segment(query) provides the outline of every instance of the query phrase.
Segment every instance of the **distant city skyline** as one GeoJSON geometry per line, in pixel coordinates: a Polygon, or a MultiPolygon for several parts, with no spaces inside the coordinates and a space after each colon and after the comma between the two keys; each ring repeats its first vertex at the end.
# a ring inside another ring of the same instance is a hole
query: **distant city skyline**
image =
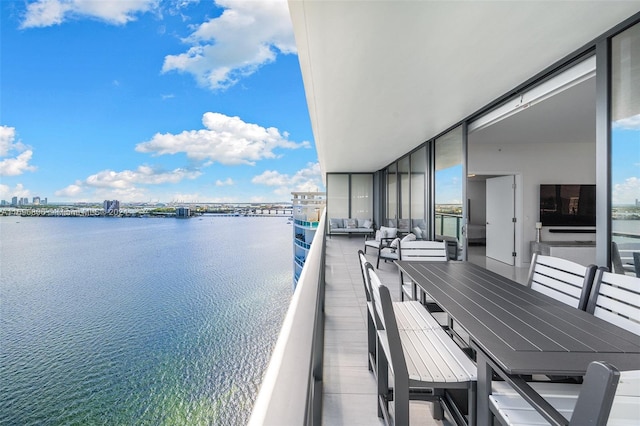
{"type": "Polygon", "coordinates": [[[2,38],[0,120],[0,199],[46,197],[50,202],[100,202],[106,199],[118,199],[124,202],[250,202],[290,200],[292,190],[323,190],[287,3],[283,0],[252,2],[225,0],[143,0],[131,1],[29,0],[1,2],[1,34],[2,38]]]}

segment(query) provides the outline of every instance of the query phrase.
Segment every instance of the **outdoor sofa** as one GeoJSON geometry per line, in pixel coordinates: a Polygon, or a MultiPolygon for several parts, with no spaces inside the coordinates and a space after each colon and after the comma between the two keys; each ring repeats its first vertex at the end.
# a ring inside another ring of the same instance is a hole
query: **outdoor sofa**
{"type": "Polygon", "coordinates": [[[340,235],[338,234],[347,235],[366,235],[371,234],[375,231],[373,221],[370,219],[344,218],[330,218],[329,227],[329,235],[340,235]]]}

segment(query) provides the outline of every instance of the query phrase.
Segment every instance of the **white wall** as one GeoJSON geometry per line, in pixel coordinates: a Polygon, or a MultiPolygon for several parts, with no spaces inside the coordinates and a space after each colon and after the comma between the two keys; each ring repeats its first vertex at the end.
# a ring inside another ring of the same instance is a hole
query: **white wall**
{"type": "MultiPolygon", "coordinates": [[[[468,173],[480,175],[489,174],[494,175],[513,174],[517,176],[517,182],[521,182],[520,187],[516,189],[516,197],[521,196],[516,201],[517,224],[516,229],[516,249],[518,257],[516,264],[529,263],[531,256],[529,242],[535,239],[535,224],[539,219],[539,184],[595,184],[596,176],[595,142],[559,144],[546,143],[528,144],[517,143],[474,146],[470,136],[468,148],[468,173]]],[[[595,234],[559,233],[552,234],[543,228],[542,240],[554,241],[579,240],[595,240],[595,234]]]]}

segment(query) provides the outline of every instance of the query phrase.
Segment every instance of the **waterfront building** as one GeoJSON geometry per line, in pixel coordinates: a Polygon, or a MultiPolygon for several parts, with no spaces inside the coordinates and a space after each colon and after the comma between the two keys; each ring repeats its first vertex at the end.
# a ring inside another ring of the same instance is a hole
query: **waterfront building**
{"type": "Polygon", "coordinates": [[[35,205],[40,205],[41,201],[40,197],[38,196],[34,196],[32,200],[32,203],[35,205]]]}
{"type": "Polygon", "coordinates": [[[18,198],[19,197],[16,196],[12,197],[11,201],[11,205],[16,206],[18,205],[18,198]]]}
{"type": "MultiPolygon", "coordinates": [[[[618,237],[612,226],[612,204],[617,193],[612,175],[638,162],[640,103],[640,1],[447,2],[443,1],[373,2],[290,0],[289,5],[319,162],[327,188],[326,224],[336,206],[354,218],[367,198],[375,225],[405,222],[431,239],[439,235],[457,239],[462,260],[502,266],[501,272],[512,277],[527,269],[537,232],[541,229],[542,240],[579,241],[592,247],[594,264],[611,267],[611,243],[618,237]],[[596,186],[595,222],[586,226],[551,226],[540,222],[540,184],[577,184],[596,186]],[[484,240],[479,258],[472,259],[470,242],[484,240]],[[499,212],[508,212],[498,227],[490,226],[499,212]],[[354,179],[371,182],[364,187],[352,185],[354,179]]],[[[344,336],[355,336],[355,330],[341,327],[340,316],[333,314],[331,328],[324,330],[324,318],[331,310],[332,298],[323,299],[328,288],[344,287],[359,275],[356,253],[343,252],[334,241],[348,237],[316,238],[311,247],[276,349],[254,408],[251,424],[318,424],[349,419],[361,424],[377,424],[376,392],[365,362],[344,367],[344,336]]],[[[364,298],[361,281],[358,288],[357,298],[364,298]]]]}
{"type": "Polygon", "coordinates": [[[179,218],[188,218],[191,216],[190,209],[189,207],[180,207],[176,208],[176,217],[179,218]]]}
{"type": "Polygon", "coordinates": [[[295,289],[311,246],[311,244],[318,230],[320,216],[325,207],[326,193],[322,192],[292,192],[293,222],[293,249],[294,289],[295,289]]]}
{"type": "Polygon", "coordinates": [[[119,200],[104,200],[103,205],[104,214],[107,215],[118,215],[120,210],[120,204],[119,200]]]}

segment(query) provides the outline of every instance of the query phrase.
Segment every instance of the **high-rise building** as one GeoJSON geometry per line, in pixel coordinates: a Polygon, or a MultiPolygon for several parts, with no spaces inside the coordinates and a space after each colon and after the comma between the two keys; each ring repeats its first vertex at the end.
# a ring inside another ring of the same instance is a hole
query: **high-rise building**
{"type": "Polygon", "coordinates": [[[11,201],[11,205],[15,206],[18,205],[18,198],[19,197],[16,196],[12,197],[11,201]]]}
{"type": "Polygon", "coordinates": [[[326,193],[322,192],[292,192],[293,214],[293,223],[294,287],[296,286],[306,259],[314,237],[318,229],[319,219],[325,206],[326,200],[326,193]]]}
{"type": "Polygon", "coordinates": [[[176,217],[179,218],[189,218],[190,216],[190,208],[188,207],[180,207],[176,208],[176,217]]]}
{"type": "Polygon", "coordinates": [[[119,214],[120,207],[119,202],[118,200],[106,200],[103,202],[103,206],[105,214],[106,215],[110,215],[115,216],[119,214]]]}
{"type": "Polygon", "coordinates": [[[35,205],[40,205],[40,197],[38,196],[34,196],[32,200],[32,203],[35,205]]]}

